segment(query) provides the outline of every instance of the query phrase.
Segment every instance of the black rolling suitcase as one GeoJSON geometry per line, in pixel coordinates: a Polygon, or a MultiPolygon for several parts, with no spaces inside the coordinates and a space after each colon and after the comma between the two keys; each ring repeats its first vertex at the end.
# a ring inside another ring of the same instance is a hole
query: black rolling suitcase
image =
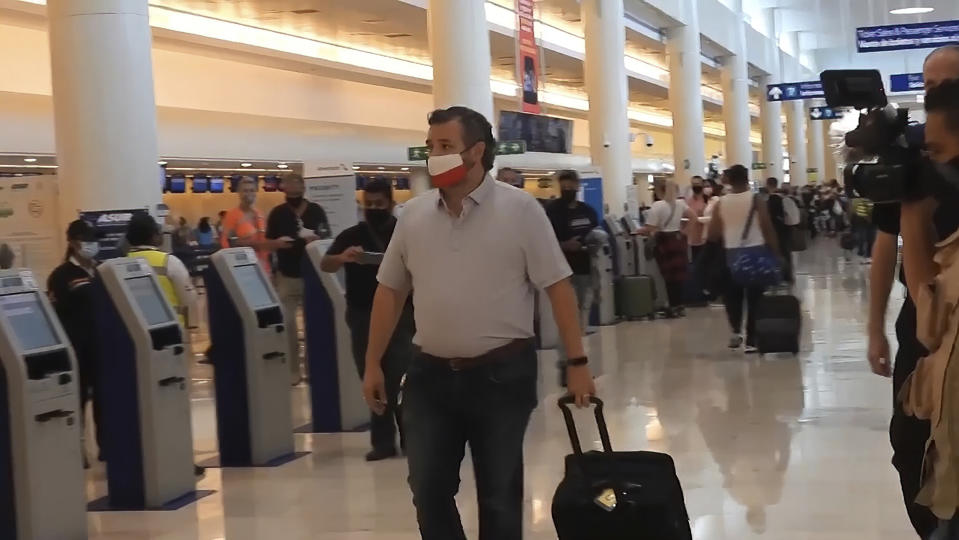
{"type": "Polygon", "coordinates": [[[781,353],[787,353],[798,354],[800,349],[801,319],[800,301],[796,297],[790,294],[784,295],[767,295],[762,297],[757,308],[756,329],[756,344],[760,354],[781,353]]]}
{"type": "Polygon", "coordinates": [[[552,503],[552,514],[559,540],[692,540],[682,489],[672,459],[668,454],[642,451],[613,452],[603,413],[603,402],[597,398],[591,398],[604,450],[583,453],[569,407],[573,402],[573,398],[565,397],[559,400],[574,451],[565,460],[565,476],[557,488],[552,503]]]}

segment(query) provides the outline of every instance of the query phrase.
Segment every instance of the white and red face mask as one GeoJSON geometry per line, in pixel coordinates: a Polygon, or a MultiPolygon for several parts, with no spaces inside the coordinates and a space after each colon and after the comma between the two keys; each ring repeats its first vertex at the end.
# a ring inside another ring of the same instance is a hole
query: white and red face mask
{"type": "Polygon", "coordinates": [[[468,170],[460,154],[455,153],[451,154],[438,156],[430,156],[427,161],[428,171],[432,180],[433,186],[439,188],[448,188],[460,183],[465,179],[468,170]]]}

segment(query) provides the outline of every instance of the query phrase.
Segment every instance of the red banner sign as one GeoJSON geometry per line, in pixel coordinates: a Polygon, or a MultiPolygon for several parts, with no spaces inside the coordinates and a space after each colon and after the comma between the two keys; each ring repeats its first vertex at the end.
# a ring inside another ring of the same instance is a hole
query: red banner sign
{"type": "Polygon", "coordinates": [[[538,98],[539,74],[539,52],[536,44],[534,30],[534,0],[516,0],[517,28],[517,70],[522,94],[521,101],[523,113],[539,114],[541,110],[538,98]]]}

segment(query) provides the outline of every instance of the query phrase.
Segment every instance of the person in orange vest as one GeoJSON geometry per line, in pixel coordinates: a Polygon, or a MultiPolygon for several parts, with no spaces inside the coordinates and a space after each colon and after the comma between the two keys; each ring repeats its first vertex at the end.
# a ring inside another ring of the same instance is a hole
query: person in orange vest
{"type": "MultiPolygon", "coordinates": [[[[187,268],[179,258],[157,249],[162,242],[161,228],[153,217],[145,213],[135,213],[128,224],[126,239],[130,247],[127,257],[143,259],[152,267],[162,290],[178,317],[181,327],[185,330],[185,312],[196,300],[196,292],[187,268]]],[[[195,464],[195,475],[202,476],[206,469],[195,464]]]]}

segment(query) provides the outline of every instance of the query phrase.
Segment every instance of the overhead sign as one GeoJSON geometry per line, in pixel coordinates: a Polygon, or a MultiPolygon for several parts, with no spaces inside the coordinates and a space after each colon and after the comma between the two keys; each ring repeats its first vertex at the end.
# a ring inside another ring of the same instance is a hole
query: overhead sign
{"type": "Polygon", "coordinates": [[[539,114],[541,110],[538,99],[539,65],[539,50],[536,44],[534,28],[534,0],[515,0],[515,10],[517,18],[517,71],[518,75],[517,79],[522,85],[521,100],[522,112],[532,114],[539,114]]]}
{"type": "Polygon", "coordinates": [[[908,73],[906,74],[894,74],[890,76],[890,92],[901,92],[920,91],[924,90],[924,78],[923,73],[908,73]]]}
{"type": "MultiPolygon", "coordinates": [[[[501,141],[496,144],[496,155],[510,155],[525,154],[527,150],[526,142],[522,140],[510,140],[508,141],[501,141]]],[[[429,148],[425,146],[408,147],[408,161],[425,161],[429,156],[429,148]]]]}
{"type": "Polygon", "coordinates": [[[327,162],[305,162],[303,175],[306,189],[305,198],[321,206],[327,215],[330,230],[321,232],[328,232],[330,237],[337,237],[343,230],[358,224],[358,208],[356,198],[356,178],[352,168],[345,163],[327,162]]]}
{"type": "Polygon", "coordinates": [[[811,107],[809,110],[809,116],[811,120],[832,120],[838,118],[840,115],[833,109],[829,107],[811,107]]]}
{"type": "Polygon", "coordinates": [[[91,211],[83,211],[79,213],[79,218],[94,226],[101,236],[98,241],[99,245],[99,251],[97,256],[98,262],[125,256],[128,248],[125,237],[129,222],[136,213],[148,213],[146,209],[128,209],[126,210],[91,211]]]}
{"type": "Polygon", "coordinates": [[[861,27],[856,29],[857,47],[859,53],[932,48],[953,44],[959,44],[959,20],[881,26],[861,27]]]}
{"type": "Polygon", "coordinates": [[[767,101],[773,102],[797,100],[825,97],[825,93],[821,81],[807,81],[803,82],[773,84],[767,85],[767,101]]]}

